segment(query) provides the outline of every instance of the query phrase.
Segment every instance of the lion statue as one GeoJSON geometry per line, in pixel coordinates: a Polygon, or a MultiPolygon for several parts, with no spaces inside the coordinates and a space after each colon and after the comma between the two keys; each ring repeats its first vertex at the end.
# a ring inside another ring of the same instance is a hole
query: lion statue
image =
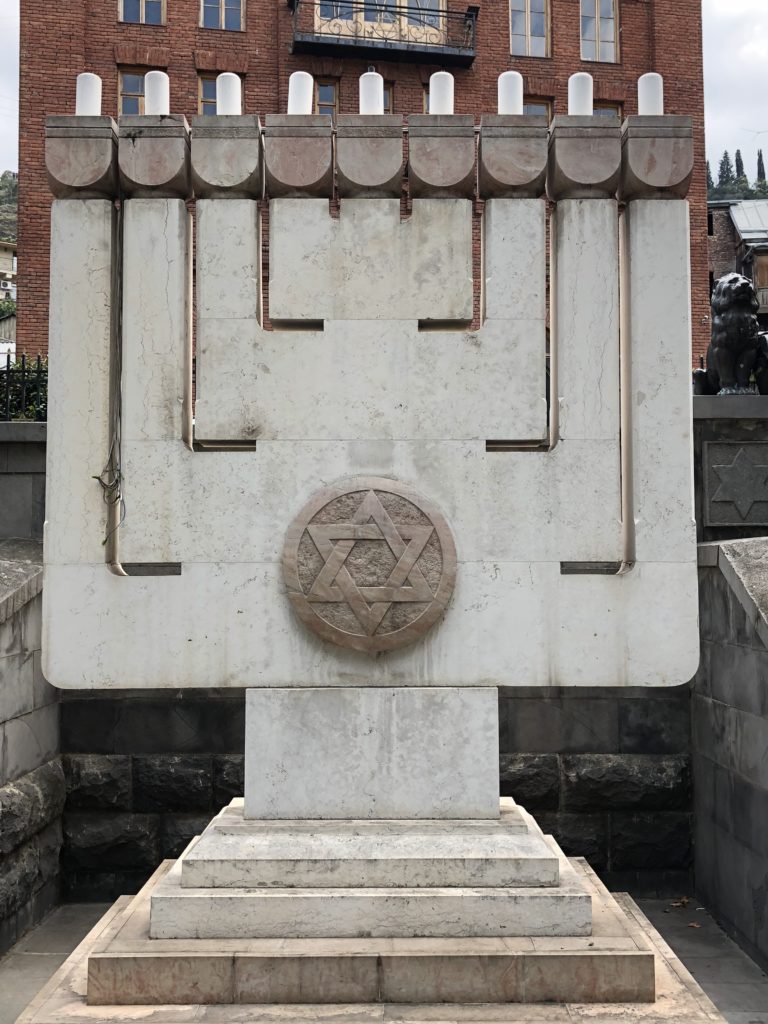
{"type": "Polygon", "coordinates": [[[711,339],[706,358],[706,368],[694,371],[694,393],[706,395],[753,392],[755,388],[752,382],[753,377],[761,394],[768,393],[768,346],[764,337],[760,335],[757,314],[759,304],[753,284],[749,279],[737,273],[730,273],[716,281],[711,300],[712,318],[711,339]]]}

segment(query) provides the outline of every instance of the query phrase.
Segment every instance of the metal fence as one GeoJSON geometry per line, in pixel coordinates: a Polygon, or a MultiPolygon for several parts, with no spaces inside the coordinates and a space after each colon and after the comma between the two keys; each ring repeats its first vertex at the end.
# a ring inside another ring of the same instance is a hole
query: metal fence
{"type": "Polygon", "coordinates": [[[48,361],[38,356],[33,360],[29,360],[23,355],[18,359],[13,359],[9,352],[0,364],[0,421],[45,421],[47,417],[48,373],[48,361]]]}

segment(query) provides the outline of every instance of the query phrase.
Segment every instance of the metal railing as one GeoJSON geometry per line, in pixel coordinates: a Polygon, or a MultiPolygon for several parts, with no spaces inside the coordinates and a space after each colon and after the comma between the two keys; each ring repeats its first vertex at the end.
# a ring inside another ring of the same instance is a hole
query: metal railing
{"type": "Polygon", "coordinates": [[[0,363],[0,421],[23,420],[30,421],[45,421],[47,416],[48,378],[48,361],[39,356],[33,361],[28,361],[26,355],[14,360],[8,352],[4,361],[0,363]]]}
{"type": "Polygon", "coordinates": [[[474,55],[478,8],[442,0],[411,0],[398,4],[382,0],[293,0],[294,48],[352,45],[361,49],[390,49],[406,52],[422,53],[426,52],[472,59],[474,55]]]}

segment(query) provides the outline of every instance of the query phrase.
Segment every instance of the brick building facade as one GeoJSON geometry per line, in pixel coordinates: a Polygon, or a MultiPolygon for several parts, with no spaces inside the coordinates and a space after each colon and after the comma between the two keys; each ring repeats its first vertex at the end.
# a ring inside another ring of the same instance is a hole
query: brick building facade
{"type": "Polygon", "coordinates": [[[373,64],[386,80],[392,113],[422,113],[430,73],[449,64],[456,77],[456,112],[480,116],[495,109],[498,73],[511,67],[523,73],[528,102],[547,105],[550,114],[567,112],[567,79],[574,71],[587,70],[594,76],[596,107],[636,113],[636,79],[650,69],[664,75],[667,113],[693,115],[697,161],[691,193],[694,359],[705,350],[708,338],[709,301],[700,0],[539,0],[489,0],[475,8],[447,0],[408,0],[404,8],[394,8],[385,0],[138,0],[71,0],[53,7],[42,0],[21,0],[21,39],[18,350],[33,355],[47,350],[49,214],[50,199],[43,161],[45,115],[73,112],[75,74],[87,69],[103,77],[105,115],[140,110],[141,76],[150,69],[165,69],[171,78],[171,110],[192,116],[209,108],[216,73],[236,71],[244,81],[244,111],[262,113],[286,110],[288,74],[300,68],[316,76],[318,106],[322,111],[357,112],[358,76],[373,64]],[[411,27],[435,25],[446,12],[452,25],[476,23],[470,51],[458,55],[411,27]],[[403,26],[401,45],[376,51],[369,25],[384,24],[384,37],[392,37],[395,23],[403,26]],[[356,20],[363,34],[342,44],[321,38],[332,26],[356,20]],[[296,46],[308,13],[319,40],[296,46]]]}

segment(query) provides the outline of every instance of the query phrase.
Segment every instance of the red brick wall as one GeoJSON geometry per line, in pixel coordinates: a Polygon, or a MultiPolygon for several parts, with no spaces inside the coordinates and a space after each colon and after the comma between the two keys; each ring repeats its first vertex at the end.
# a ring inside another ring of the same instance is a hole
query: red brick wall
{"type": "MultiPolygon", "coordinates": [[[[197,113],[197,72],[235,70],[245,75],[245,110],[262,114],[286,109],[288,75],[297,68],[340,79],[340,112],[357,111],[357,79],[372,61],[364,59],[291,55],[292,15],[284,0],[246,0],[246,32],[240,33],[199,29],[199,0],[167,0],[167,26],[126,25],[117,21],[118,0],[72,0],[54,6],[44,0],[21,0],[21,113],[19,216],[19,349],[30,354],[47,351],[49,200],[43,163],[43,127],[45,115],[73,112],[75,75],[84,69],[98,73],[104,81],[104,113],[117,114],[119,65],[163,68],[171,77],[171,110],[191,116],[197,113]]],[[[580,61],[579,0],[552,0],[552,55],[548,58],[510,58],[507,0],[486,0],[481,6],[477,31],[477,57],[470,69],[456,69],[456,112],[480,115],[496,109],[496,80],[500,72],[513,66],[525,76],[527,94],[554,100],[554,113],[567,110],[567,77],[576,70],[588,70],[595,77],[595,99],[622,102],[624,114],[636,113],[636,79],[652,69],[665,76],[667,112],[694,116],[697,163],[691,195],[694,357],[707,345],[708,285],[700,0],[679,0],[673,5],[656,0],[619,0],[620,64],[604,64],[580,61]]],[[[421,112],[423,89],[436,65],[375,61],[377,70],[395,85],[395,113],[421,112]]]]}
{"type": "Polygon", "coordinates": [[[712,222],[713,233],[708,239],[708,255],[709,271],[713,276],[715,281],[726,274],[733,271],[741,272],[740,249],[740,240],[728,208],[715,208],[710,211],[712,222]]]}

